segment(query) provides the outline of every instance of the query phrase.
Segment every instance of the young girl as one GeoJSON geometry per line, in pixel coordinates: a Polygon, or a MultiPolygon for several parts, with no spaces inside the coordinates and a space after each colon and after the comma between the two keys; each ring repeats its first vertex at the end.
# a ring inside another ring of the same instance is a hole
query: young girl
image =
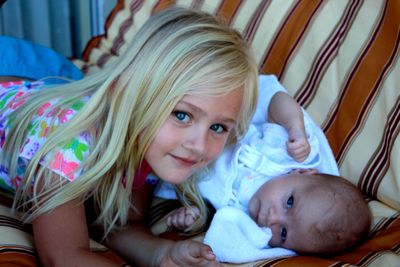
{"type": "Polygon", "coordinates": [[[106,244],[134,266],[219,266],[209,246],[193,241],[176,242],[155,237],[142,223],[151,198],[154,181],[144,179],[151,171],[163,180],[183,186],[182,200],[201,207],[200,197],[191,181],[183,183],[189,176],[202,169],[217,157],[227,143],[233,142],[247,130],[247,124],[254,111],[257,99],[257,67],[248,47],[239,34],[209,15],[180,8],[173,8],[155,15],[140,29],[131,45],[113,66],[75,82],[51,87],[39,82],[20,82],[3,84],[0,97],[1,170],[0,177],[2,186],[15,193],[14,208],[25,208],[25,220],[32,223],[36,248],[43,266],[115,266],[115,264],[91,253],[83,202],[92,196],[98,211],[97,223],[103,227],[106,244]]]}

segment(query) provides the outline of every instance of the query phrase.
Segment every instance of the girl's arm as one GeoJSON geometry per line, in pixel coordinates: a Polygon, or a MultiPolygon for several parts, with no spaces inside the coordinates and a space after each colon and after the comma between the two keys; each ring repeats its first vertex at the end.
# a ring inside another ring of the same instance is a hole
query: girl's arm
{"type": "Polygon", "coordinates": [[[134,206],[137,212],[132,212],[130,226],[125,229],[112,234],[107,240],[107,245],[115,251],[131,264],[135,266],[143,266],[147,267],[158,266],[176,267],[183,266],[203,266],[218,267],[223,266],[215,261],[215,256],[209,246],[199,242],[190,240],[176,241],[161,238],[153,235],[148,228],[142,223],[144,218],[145,212],[149,207],[151,193],[153,188],[148,185],[144,185],[133,193],[133,200],[134,206]]]}
{"type": "Polygon", "coordinates": [[[308,142],[304,123],[303,112],[299,104],[289,95],[283,92],[277,92],[272,98],[269,105],[268,116],[268,121],[278,124],[282,126],[288,131],[289,139],[287,143],[288,152],[296,161],[301,162],[305,160],[310,152],[310,146],[308,142]]]}
{"type": "Polygon", "coordinates": [[[89,239],[84,210],[84,205],[76,200],[73,200],[58,207],[48,213],[42,215],[33,221],[33,233],[35,245],[40,259],[43,266],[83,266],[88,267],[92,266],[101,267],[105,267],[120,266],[104,257],[91,252],[89,245],[89,239]]]}

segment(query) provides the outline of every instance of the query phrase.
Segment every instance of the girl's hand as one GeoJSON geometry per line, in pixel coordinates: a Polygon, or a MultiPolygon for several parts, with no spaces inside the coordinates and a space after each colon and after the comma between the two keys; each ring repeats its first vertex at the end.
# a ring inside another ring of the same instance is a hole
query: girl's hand
{"type": "Polygon", "coordinates": [[[186,229],[192,225],[197,219],[200,215],[200,212],[198,208],[194,206],[190,208],[182,207],[176,210],[169,214],[166,220],[166,223],[168,227],[173,227],[182,231],[186,229]]]}
{"type": "Polygon", "coordinates": [[[287,144],[288,154],[292,157],[298,162],[303,162],[308,156],[311,150],[310,144],[309,143],[305,132],[304,129],[302,129],[297,127],[293,127],[289,129],[288,128],[289,141],[288,139],[287,144]]]}
{"type": "Polygon", "coordinates": [[[220,267],[224,266],[216,261],[216,257],[209,246],[197,241],[189,240],[182,241],[178,241],[172,244],[168,249],[165,255],[161,260],[160,267],[179,267],[183,266],[187,267],[194,266],[220,267]]]}

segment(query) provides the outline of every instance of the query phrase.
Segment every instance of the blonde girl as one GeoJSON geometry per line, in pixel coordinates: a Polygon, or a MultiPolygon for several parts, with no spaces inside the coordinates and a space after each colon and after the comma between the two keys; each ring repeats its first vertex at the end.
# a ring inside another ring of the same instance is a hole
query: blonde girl
{"type": "Polygon", "coordinates": [[[116,266],[110,262],[90,252],[88,232],[83,202],[92,196],[98,211],[97,223],[103,227],[105,243],[134,266],[220,266],[209,247],[196,241],[172,241],[153,236],[142,223],[148,207],[155,181],[145,179],[151,171],[161,179],[179,185],[182,202],[200,207],[202,214],[194,230],[203,224],[205,211],[204,204],[196,191],[195,178],[188,178],[205,167],[218,156],[227,143],[235,142],[247,129],[248,122],[254,111],[257,98],[257,67],[248,47],[239,34],[207,14],[176,7],[153,15],[137,33],[129,48],[112,66],[78,81],[52,87],[39,82],[17,82],[2,85],[0,99],[1,169],[0,178],[2,186],[15,193],[14,208],[24,208],[25,220],[32,223],[36,248],[43,266],[116,266]]]}

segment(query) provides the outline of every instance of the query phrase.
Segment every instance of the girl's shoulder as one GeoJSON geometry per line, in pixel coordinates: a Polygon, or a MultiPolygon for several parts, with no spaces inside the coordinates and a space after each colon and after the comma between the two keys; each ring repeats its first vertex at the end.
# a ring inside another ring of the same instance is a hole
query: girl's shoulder
{"type": "MultiPolygon", "coordinates": [[[[55,106],[59,100],[57,99],[43,103],[29,125],[28,133],[24,145],[21,150],[21,157],[28,159],[32,158],[38,150],[44,143],[49,135],[59,127],[71,120],[84,105],[88,98],[77,99],[77,100],[70,104],[61,108],[61,109],[55,106]]],[[[71,181],[75,179],[80,173],[80,168],[81,164],[88,155],[90,151],[91,135],[86,131],[80,133],[65,143],[60,145],[55,153],[47,156],[46,155],[45,162],[47,162],[47,167],[57,173],[71,181]]]]}
{"type": "Polygon", "coordinates": [[[19,102],[21,105],[21,101],[27,94],[38,90],[44,86],[44,82],[40,81],[31,82],[27,81],[11,81],[7,82],[0,82],[0,111],[6,107],[14,109],[20,105],[14,105],[13,102],[19,102]]]}
{"type": "MultiPolygon", "coordinates": [[[[48,136],[59,127],[71,120],[84,105],[88,101],[89,97],[84,97],[70,102],[63,106],[56,105],[62,100],[58,98],[43,102],[38,107],[29,124],[23,145],[20,150],[20,157],[27,161],[31,160],[47,139],[48,136]]],[[[45,165],[50,169],[70,180],[74,180],[79,174],[80,165],[89,153],[91,139],[88,132],[82,132],[64,144],[60,145],[55,153],[47,155],[41,163],[45,165]]],[[[8,131],[14,123],[12,115],[17,108],[30,100],[25,97],[32,92],[39,90],[45,90],[47,85],[43,82],[35,82],[20,81],[14,82],[0,83],[0,132],[4,133],[6,139],[8,131]]]]}
{"type": "Polygon", "coordinates": [[[37,89],[45,85],[46,84],[42,81],[33,81],[21,80],[17,80],[15,81],[0,81],[0,90],[25,90],[29,91],[37,89]]]}

